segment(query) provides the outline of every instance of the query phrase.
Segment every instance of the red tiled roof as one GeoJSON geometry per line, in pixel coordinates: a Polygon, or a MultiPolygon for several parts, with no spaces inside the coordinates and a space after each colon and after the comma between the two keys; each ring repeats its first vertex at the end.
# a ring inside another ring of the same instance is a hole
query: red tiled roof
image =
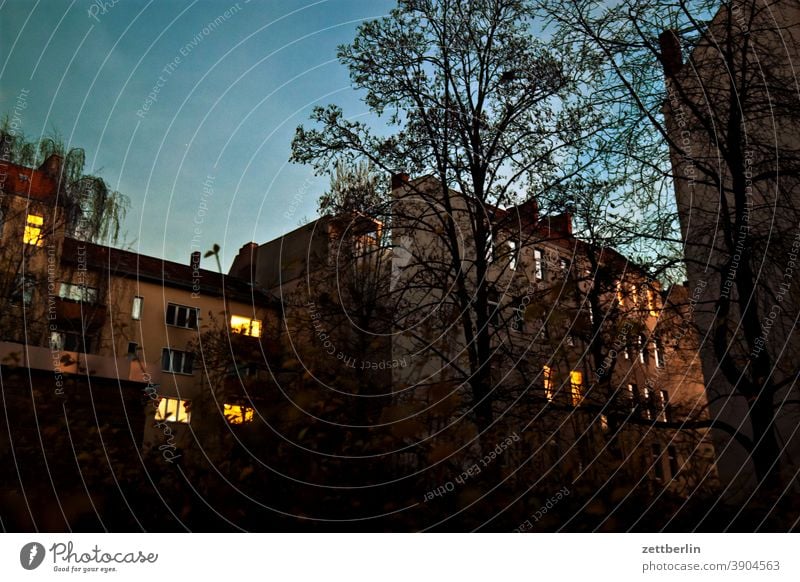
{"type": "Polygon", "coordinates": [[[10,162],[0,161],[0,189],[6,193],[30,198],[41,201],[52,201],[57,193],[57,180],[41,170],[18,165],[10,162]]]}

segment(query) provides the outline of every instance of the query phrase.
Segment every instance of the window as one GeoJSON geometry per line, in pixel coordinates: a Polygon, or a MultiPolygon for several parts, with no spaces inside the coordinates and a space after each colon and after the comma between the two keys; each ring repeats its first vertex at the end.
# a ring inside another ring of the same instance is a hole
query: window
{"type": "Polygon", "coordinates": [[[565,341],[566,345],[570,347],[574,347],[575,343],[573,334],[567,334],[565,337],[565,341]]]}
{"type": "Polygon", "coordinates": [[[230,323],[232,332],[253,337],[261,337],[261,322],[262,321],[232,314],[230,323]]]}
{"type": "Polygon", "coordinates": [[[90,303],[96,303],[98,298],[98,289],[79,284],[67,283],[61,282],[59,288],[59,297],[70,301],[90,303]]]}
{"type": "Polygon", "coordinates": [[[624,301],[624,296],[622,283],[619,279],[616,282],[616,294],[618,303],[620,307],[624,307],[625,302],[624,301]]]}
{"type": "Polygon", "coordinates": [[[651,410],[652,406],[652,396],[650,391],[647,387],[643,387],[642,392],[642,415],[644,419],[651,420],[652,418],[652,414],[651,410]]]}
{"type": "Polygon", "coordinates": [[[638,399],[639,397],[638,392],[638,388],[637,384],[628,383],[627,387],[628,393],[629,402],[630,400],[631,411],[635,410],[638,403],[638,399]]]}
{"type": "Polygon", "coordinates": [[[509,240],[507,243],[509,248],[509,270],[516,270],[517,266],[518,254],[518,247],[517,242],[513,240],[509,240]]]}
{"type": "Polygon", "coordinates": [[[670,472],[671,479],[674,479],[679,471],[679,467],[676,447],[671,445],[667,449],[667,453],[670,472]]]}
{"type": "Polygon", "coordinates": [[[166,348],[162,348],[162,370],[166,372],[185,374],[192,374],[193,358],[194,355],[190,352],[183,351],[166,348]]]}
{"type": "Polygon", "coordinates": [[[198,308],[190,307],[169,303],[166,312],[166,324],[178,327],[193,329],[197,329],[198,317],[198,308]]]}
{"type": "Polygon", "coordinates": [[[600,426],[602,432],[608,432],[609,428],[608,418],[605,414],[601,414],[599,418],[600,426]]]}
{"type": "Polygon", "coordinates": [[[139,296],[135,296],[132,303],[131,318],[134,320],[140,320],[142,315],[143,305],[143,297],[139,296]]]}
{"type": "Polygon", "coordinates": [[[252,422],[254,416],[254,412],[253,408],[241,405],[224,403],[223,413],[227,421],[231,424],[242,424],[252,422]]]}
{"type": "Polygon", "coordinates": [[[665,363],[663,355],[663,351],[659,341],[657,340],[652,341],[655,364],[656,368],[663,368],[665,363]]]}
{"type": "Polygon", "coordinates": [[[654,317],[658,317],[657,304],[656,306],[655,294],[653,290],[648,288],[646,292],[648,310],[650,315],[654,317]]]}
{"type": "Polygon", "coordinates": [[[183,423],[189,423],[191,415],[190,406],[190,401],[171,397],[161,397],[155,415],[155,420],[160,421],[183,423]]]}
{"type": "Polygon", "coordinates": [[[28,214],[25,228],[23,236],[23,242],[26,244],[38,246],[43,246],[44,242],[42,235],[42,229],[44,221],[43,216],[32,214],[28,214]]]}
{"type": "Polygon", "coordinates": [[[652,451],[652,463],[655,476],[655,479],[659,481],[664,481],[664,473],[662,461],[662,452],[661,445],[657,444],[653,444],[651,449],[652,451]]]}
{"type": "Polygon", "coordinates": [[[89,353],[91,346],[91,339],[85,335],[76,332],[58,331],[51,331],[50,338],[50,348],[54,351],[61,351],[89,353]]]}
{"type": "Polygon", "coordinates": [[[668,391],[664,390],[660,390],[659,394],[660,396],[660,409],[659,420],[666,422],[670,422],[669,400],[669,396],[668,391]]]}
{"type": "Polygon", "coordinates": [[[562,276],[565,278],[568,276],[569,268],[569,262],[565,259],[561,258],[560,260],[559,258],[559,268],[562,276]]]}
{"type": "Polygon", "coordinates": [[[14,281],[14,286],[10,298],[12,302],[21,304],[25,306],[31,305],[33,299],[33,295],[35,287],[35,279],[28,275],[25,276],[17,275],[14,281]]]}
{"type": "Polygon", "coordinates": [[[573,370],[570,373],[571,401],[573,406],[577,406],[581,403],[583,396],[583,376],[582,372],[573,370]]]}
{"type": "Polygon", "coordinates": [[[553,372],[550,366],[545,365],[542,370],[543,376],[543,387],[545,396],[548,401],[552,401],[554,396],[554,377],[553,372]]]}
{"type": "Polygon", "coordinates": [[[128,342],[127,354],[131,356],[135,356],[137,352],[138,348],[138,343],[136,342],[128,342]]]}
{"type": "Polygon", "coordinates": [[[642,334],[637,337],[637,342],[639,350],[639,359],[640,363],[645,364],[647,363],[647,343],[646,339],[642,334]]]}
{"type": "Polygon", "coordinates": [[[536,280],[539,281],[543,280],[544,276],[544,269],[542,255],[542,251],[539,249],[534,249],[534,275],[536,280]]]}

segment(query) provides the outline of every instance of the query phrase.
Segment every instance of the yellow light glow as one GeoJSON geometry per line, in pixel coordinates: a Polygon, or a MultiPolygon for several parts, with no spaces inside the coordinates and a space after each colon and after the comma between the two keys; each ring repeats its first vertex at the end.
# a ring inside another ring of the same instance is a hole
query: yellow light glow
{"type": "Polygon", "coordinates": [[[232,315],[230,322],[231,328],[233,332],[253,337],[261,337],[261,321],[237,315],[232,315]]]}
{"type": "Polygon", "coordinates": [[[579,371],[571,371],[570,374],[571,391],[572,403],[575,407],[579,405],[583,397],[582,391],[583,385],[583,374],[579,371]]]}
{"type": "Polygon", "coordinates": [[[23,236],[23,242],[30,245],[43,246],[44,242],[41,236],[42,227],[44,222],[43,216],[29,214],[27,217],[27,221],[23,236]]]}
{"type": "Polygon", "coordinates": [[[543,380],[544,392],[546,397],[548,401],[552,401],[554,395],[553,384],[553,374],[552,370],[549,366],[545,365],[543,368],[543,380]]]}
{"type": "Polygon", "coordinates": [[[231,424],[241,424],[251,422],[254,416],[254,411],[252,408],[244,406],[225,403],[223,409],[223,413],[227,421],[231,424]]]}
{"type": "Polygon", "coordinates": [[[155,420],[162,421],[186,423],[190,422],[191,413],[188,409],[188,401],[180,399],[166,397],[162,397],[159,402],[155,415],[155,420]]]}
{"type": "Polygon", "coordinates": [[[652,290],[648,288],[647,293],[647,300],[649,312],[651,316],[656,317],[658,316],[658,313],[656,307],[654,294],[652,290]]]}

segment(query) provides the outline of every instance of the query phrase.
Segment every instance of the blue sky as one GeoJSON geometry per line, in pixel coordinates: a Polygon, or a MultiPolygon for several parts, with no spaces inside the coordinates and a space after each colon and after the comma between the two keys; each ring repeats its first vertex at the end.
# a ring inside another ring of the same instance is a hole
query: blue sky
{"type": "Polygon", "coordinates": [[[22,100],[21,129],[32,140],[56,129],[70,145],[86,149],[88,172],[100,174],[115,188],[130,196],[132,205],[125,226],[125,242],[135,251],[187,263],[193,244],[206,251],[215,243],[222,245],[225,269],[242,245],[248,241],[265,242],[293,229],[302,219],[316,217],[316,200],[328,185],[327,177],[315,177],[309,168],[288,163],[290,144],[296,125],[306,122],[314,104],[338,103],[348,115],[366,115],[366,109],[350,86],[347,70],[335,60],[336,47],[353,39],[359,21],[387,14],[395,2],[380,0],[327,0],[312,2],[284,0],[160,0],[0,0],[0,113],[10,113],[22,100]]]}

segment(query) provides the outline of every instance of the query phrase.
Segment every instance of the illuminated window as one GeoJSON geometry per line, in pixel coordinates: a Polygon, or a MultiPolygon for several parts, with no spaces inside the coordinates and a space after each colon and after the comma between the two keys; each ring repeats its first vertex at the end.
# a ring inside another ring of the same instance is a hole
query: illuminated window
{"type": "Polygon", "coordinates": [[[59,298],[66,299],[72,301],[88,303],[96,303],[98,298],[98,289],[79,284],[65,283],[61,282],[59,288],[59,298]]]}
{"type": "Polygon", "coordinates": [[[261,337],[261,322],[262,321],[232,314],[230,323],[232,332],[253,337],[261,337]]]}
{"type": "Polygon", "coordinates": [[[582,372],[573,370],[570,373],[571,401],[573,406],[577,406],[581,403],[583,396],[583,376],[582,372]]]}
{"type": "Polygon", "coordinates": [[[663,368],[665,363],[664,359],[663,350],[658,339],[653,342],[653,352],[654,356],[655,364],[657,368],[663,368]]]}
{"type": "Polygon", "coordinates": [[[230,404],[226,403],[223,408],[223,412],[226,419],[230,424],[242,424],[252,422],[254,415],[254,409],[249,407],[235,404],[230,404]]]}
{"type": "Polygon", "coordinates": [[[183,374],[192,374],[193,362],[194,353],[166,348],[162,348],[162,371],[183,374]]]}
{"type": "Polygon", "coordinates": [[[44,221],[43,216],[31,214],[28,214],[23,237],[23,243],[38,246],[43,246],[44,242],[41,234],[44,221]]]}
{"type": "Polygon", "coordinates": [[[182,423],[189,423],[191,418],[190,401],[182,399],[166,397],[161,397],[155,415],[155,420],[162,421],[182,423]]]}
{"type": "Polygon", "coordinates": [[[513,240],[509,240],[507,243],[509,248],[509,270],[516,270],[517,266],[518,248],[517,242],[513,240]]]}
{"type": "Polygon", "coordinates": [[[599,419],[600,423],[600,427],[603,432],[607,432],[609,429],[608,417],[606,416],[607,415],[601,414],[599,419]]]}
{"type": "Polygon", "coordinates": [[[132,306],[131,316],[133,320],[140,320],[142,315],[143,303],[143,297],[139,296],[135,296],[133,299],[132,306]]]}
{"type": "Polygon", "coordinates": [[[658,316],[657,308],[654,291],[651,289],[647,289],[647,304],[650,315],[654,317],[658,316]]]}
{"type": "Polygon", "coordinates": [[[669,395],[667,390],[661,390],[659,394],[660,394],[660,409],[659,420],[666,422],[670,422],[669,399],[669,395]]]}
{"type": "Polygon", "coordinates": [[[552,401],[554,396],[554,376],[551,367],[544,365],[543,368],[543,384],[544,392],[545,396],[548,401],[552,401]]]}
{"type": "Polygon", "coordinates": [[[621,281],[617,280],[616,283],[616,294],[618,303],[620,307],[624,307],[624,297],[622,285],[621,281]]]}
{"type": "Polygon", "coordinates": [[[198,319],[198,309],[196,308],[169,303],[167,307],[165,324],[173,326],[193,329],[197,329],[198,319]]]}
{"type": "Polygon", "coordinates": [[[536,280],[539,281],[543,280],[544,274],[544,269],[542,257],[542,251],[539,249],[534,249],[534,275],[536,280]]]}
{"type": "Polygon", "coordinates": [[[639,335],[637,338],[637,342],[639,350],[639,359],[640,363],[645,364],[647,363],[648,352],[647,347],[647,342],[643,335],[639,335]]]}
{"type": "Polygon", "coordinates": [[[652,395],[650,391],[647,387],[643,387],[642,390],[642,417],[648,420],[652,420],[652,395]]]}
{"type": "Polygon", "coordinates": [[[628,384],[627,387],[628,392],[628,396],[630,401],[631,411],[635,410],[639,399],[638,388],[637,384],[628,384]]]}

